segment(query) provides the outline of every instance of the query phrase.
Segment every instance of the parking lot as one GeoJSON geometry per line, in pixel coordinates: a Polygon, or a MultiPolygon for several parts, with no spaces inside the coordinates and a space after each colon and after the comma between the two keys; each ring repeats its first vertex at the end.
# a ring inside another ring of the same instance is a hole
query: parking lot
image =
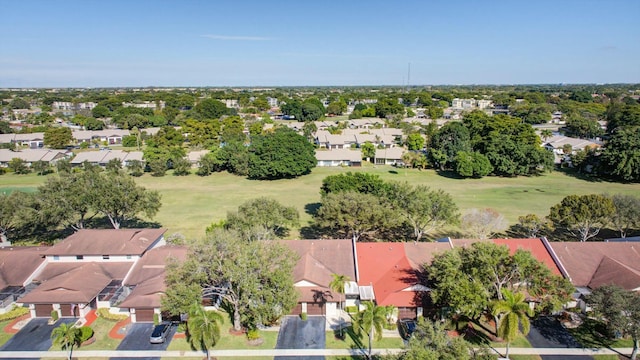
{"type": "MultiPolygon", "coordinates": [[[[117,350],[166,350],[170,343],[176,331],[176,326],[172,326],[167,335],[165,343],[159,344],[151,344],[149,340],[154,326],[152,323],[132,323],[127,330],[125,337],[118,346],[117,350]]],[[[146,359],[151,360],[160,358],[151,357],[146,358],[131,358],[134,359],[146,359]]],[[[126,358],[117,358],[121,360],[126,358]]]]}

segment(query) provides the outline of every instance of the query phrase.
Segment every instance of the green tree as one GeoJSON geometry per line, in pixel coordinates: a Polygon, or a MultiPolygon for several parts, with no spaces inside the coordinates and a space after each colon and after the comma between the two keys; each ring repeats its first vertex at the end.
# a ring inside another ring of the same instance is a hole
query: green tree
{"type": "Polygon", "coordinates": [[[287,128],[278,128],[275,132],[255,137],[252,141],[249,151],[249,163],[248,175],[250,179],[267,179],[269,180],[287,178],[293,178],[310,173],[311,169],[315,167],[317,163],[314,146],[310,143],[302,136],[287,128]]]}
{"type": "Polygon", "coordinates": [[[9,233],[16,230],[20,227],[23,217],[25,214],[21,211],[26,201],[30,196],[29,194],[19,191],[14,191],[8,194],[5,192],[0,192],[0,241],[5,242],[8,238],[9,233]]]}
{"type": "Polygon", "coordinates": [[[358,336],[362,337],[363,333],[367,335],[368,339],[368,348],[367,359],[372,359],[372,342],[375,337],[376,342],[382,338],[382,330],[386,321],[385,315],[386,309],[383,307],[375,305],[372,301],[365,301],[361,303],[365,306],[365,309],[356,314],[352,319],[352,325],[354,333],[358,336]]]}
{"type": "MultiPolygon", "coordinates": [[[[329,284],[329,288],[340,295],[339,309],[343,311],[343,302],[342,298],[345,292],[345,286],[350,280],[349,276],[337,274],[333,273],[332,276],[332,280],[329,284]]],[[[340,316],[340,335],[342,336],[343,332],[342,323],[342,313],[340,316]]]]}
{"type": "Polygon", "coordinates": [[[199,348],[205,352],[208,360],[210,359],[209,348],[215,346],[220,339],[220,331],[221,325],[224,321],[223,316],[216,311],[206,311],[200,303],[194,303],[189,312],[189,316],[187,324],[187,331],[189,343],[191,344],[192,348],[199,348]]]}
{"type": "Polygon", "coordinates": [[[62,323],[57,327],[52,330],[51,334],[51,338],[54,344],[60,346],[64,350],[68,350],[68,354],[67,359],[70,360],[72,359],[72,354],[74,346],[79,346],[81,342],[81,336],[82,334],[80,329],[71,324],[62,323]]]}
{"type": "Polygon", "coordinates": [[[636,182],[640,181],[640,125],[632,128],[623,128],[614,132],[605,144],[602,154],[602,163],[606,172],[610,174],[614,177],[626,181],[631,181],[636,182]]]}
{"type": "Polygon", "coordinates": [[[7,167],[11,170],[16,174],[27,174],[30,172],[30,168],[26,165],[26,163],[23,159],[19,158],[15,157],[17,158],[13,158],[8,162],[7,167]]]}
{"type": "Polygon", "coordinates": [[[420,133],[415,132],[408,135],[407,138],[406,142],[408,150],[413,151],[415,151],[422,150],[424,146],[425,142],[424,138],[423,137],[420,133]]]}
{"type": "Polygon", "coordinates": [[[44,175],[48,174],[51,170],[49,169],[51,169],[48,162],[42,161],[34,161],[31,166],[34,171],[39,175],[44,175]]]}
{"type": "Polygon", "coordinates": [[[518,224],[516,227],[520,233],[527,237],[531,238],[535,238],[539,237],[543,234],[551,230],[548,223],[547,219],[541,219],[535,214],[526,214],[528,215],[518,217],[518,224]]]}
{"type": "Polygon", "coordinates": [[[444,115],[444,111],[442,108],[435,106],[430,106],[426,109],[426,113],[430,119],[439,119],[443,117],[444,115]]]}
{"type": "Polygon", "coordinates": [[[595,119],[591,119],[585,118],[579,115],[571,114],[567,117],[566,125],[567,131],[577,137],[582,138],[594,138],[603,134],[604,132],[598,123],[595,119]]]}
{"type": "Polygon", "coordinates": [[[375,146],[370,142],[368,141],[361,145],[362,159],[367,159],[372,162],[375,157],[376,153],[376,151],[375,146]]]}
{"type": "Polygon", "coordinates": [[[111,172],[118,173],[122,168],[122,162],[119,158],[115,158],[110,160],[109,160],[105,166],[106,171],[111,172]]]}
{"type": "Polygon", "coordinates": [[[640,296],[637,292],[628,291],[616,285],[605,285],[594,290],[587,298],[587,303],[591,305],[593,311],[603,319],[609,331],[609,337],[613,339],[618,334],[631,337],[633,341],[633,351],[630,358],[634,360],[636,359],[640,345],[640,296]]]}
{"type": "Polygon", "coordinates": [[[399,114],[404,114],[404,106],[398,100],[398,99],[391,96],[388,97],[383,97],[377,100],[379,101],[374,105],[375,115],[380,118],[384,118],[399,114]]]}
{"type": "Polygon", "coordinates": [[[620,238],[625,238],[628,232],[633,229],[640,227],[640,198],[630,195],[616,194],[610,197],[613,202],[615,210],[611,215],[610,222],[620,234],[620,238]]]}
{"type": "Polygon", "coordinates": [[[388,193],[388,199],[397,211],[413,229],[415,241],[420,241],[423,235],[427,234],[437,228],[457,223],[459,220],[458,208],[452,199],[451,195],[441,190],[432,190],[428,187],[422,185],[412,186],[407,183],[390,183],[388,193]]]}
{"type": "Polygon", "coordinates": [[[420,318],[414,331],[409,340],[405,351],[398,356],[398,360],[466,360],[493,359],[485,347],[481,346],[477,347],[468,342],[462,337],[449,338],[443,324],[427,320],[420,318]]]}
{"type": "Polygon", "coordinates": [[[109,108],[103,105],[98,105],[92,109],[92,116],[95,118],[106,118],[111,116],[111,114],[109,108]]]}
{"type": "Polygon", "coordinates": [[[47,129],[44,133],[44,145],[54,149],[63,149],[70,144],[73,139],[72,133],[70,128],[66,127],[52,127],[47,129]]]}
{"type": "Polygon", "coordinates": [[[514,293],[506,289],[502,289],[503,299],[492,303],[492,309],[493,315],[499,317],[498,336],[507,342],[505,358],[509,358],[509,347],[511,342],[516,339],[519,334],[519,327],[522,327],[522,335],[528,335],[530,328],[529,316],[533,316],[533,312],[526,301],[523,293],[514,293]]]}
{"type": "Polygon", "coordinates": [[[173,175],[176,176],[185,176],[190,174],[191,164],[188,159],[182,158],[178,158],[174,160],[173,161],[173,168],[174,170],[173,175]]]}
{"type": "Polygon", "coordinates": [[[297,302],[297,292],[294,287],[293,268],[297,261],[297,256],[292,250],[277,242],[254,241],[247,242],[234,232],[222,229],[217,229],[208,233],[206,238],[189,242],[189,256],[180,266],[171,266],[171,272],[167,276],[167,294],[163,304],[164,308],[173,313],[179,313],[184,306],[199,301],[202,295],[206,298],[219,297],[223,300],[223,307],[229,309],[234,330],[239,331],[244,327],[254,329],[261,324],[269,325],[290,312],[297,302]]]}
{"type": "Polygon", "coordinates": [[[615,212],[615,205],[611,199],[602,195],[590,194],[592,195],[570,195],[566,197],[558,204],[551,207],[548,217],[553,223],[556,228],[563,228],[576,237],[579,241],[584,242],[594,237],[599,233],[600,229],[609,223],[610,215],[615,212]]]}
{"type": "Polygon", "coordinates": [[[470,133],[468,129],[462,124],[458,122],[449,122],[436,132],[432,140],[432,151],[436,150],[447,156],[445,162],[439,161],[441,168],[452,168],[455,163],[455,158],[460,151],[471,151],[470,133]]]}
{"type": "Polygon", "coordinates": [[[546,142],[547,140],[553,136],[553,132],[551,130],[547,129],[543,129],[540,134],[542,140],[546,142]]]}
{"type": "Polygon", "coordinates": [[[60,176],[48,178],[46,182],[38,188],[38,195],[41,200],[42,210],[48,218],[53,219],[58,223],[76,230],[85,228],[85,223],[95,216],[97,212],[94,207],[95,194],[96,184],[103,178],[99,173],[92,171],[83,171],[85,172],[62,174],[60,176]]]}
{"type": "Polygon", "coordinates": [[[323,197],[322,204],[315,216],[316,222],[321,226],[327,227],[341,231],[351,236],[354,241],[358,241],[362,235],[371,235],[379,230],[389,228],[396,223],[396,219],[392,211],[382,204],[379,198],[374,195],[350,191],[336,193],[332,192],[323,197]]]}
{"type": "Polygon", "coordinates": [[[107,217],[115,229],[119,229],[124,222],[133,218],[140,213],[144,213],[147,217],[152,218],[157,212],[161,206],[160,195],[157,191],[148,190],[143,187],[137,185],[133,179],[128,175],[120,173],[117,175],[112,174],[100,173],[98,177],[99,179],[94,185],[95,197],[93,203],[94,209],[107,217]]]}
{"type": "Polygon", "coordinates": [[[136,177],[142,176],[144,172],[144,164],[142,161],[138,160],[132,160],[128,162],[126,166],[129,171],[129,175],[136,177]]]}
{"type": "Polygon", "coordinates": [[[250,156],[248,148],[242,141],[232,140],[225,143],[223,147],[221,147],[216,156],[222,165],[223,169],[231,173],[242,176],[248,175],[249,169],[249,156],[250,156]]]}
{"type": "Polygon", "coordinates": [[[327,108],[327,113],[333,115],[340,115],[345,112],[347,108],[347,103],[343,100],[339,100],[329,103],[329,104],[327,108]]]}
{"type": "Polygon", "coordinates": [[[454,161],[455,163],[456,171],[460,176],[469,177],[480,178],[489,174],[493,171],[493,167],[487,157],[478,152],[471,152],[459,151],[454,161]]]}
{"type": "Polygon", "coordinates": [[[225,104],[217,100],[208,98],[201,101],[196,105],[194,109],[195,113],[199,115],[203,119],[219,119],[222,115],[226,115],[230,113],[228,108],[225,105],[225,104]]]}
{"type": "Polygon", "coordinates": [[[152,176],[157,177],[161,177],[165,175],[168,168],[167,165],[167,160],[166,160],[162,158],[158,158],[156,159],[149,160],[148,159],[147,164],[150,170],[152,176]]]}
{"type": "Polygon", "coordinates": [[[289,227],[297,226],[299,222],[299,212],[293,207],[284,206],[274,199],[266,197],[261,197],[245,202],[239,206],[237,212],[228,212],[227,217],[226,224],[228,228],[236,230],[244,238],[248,240],[269,240],[275,237],[283,237],[287,235],[289,227]]]}
{"type": "Polygon", "coordinates": [[[331,175],[323,179],[320,192],[323,197],[328,194],[331,193],[351,191],[379,196],[385,195],[387,184],[381,179],[379,175],[363,172],[348,172],[343,174],[331,175]]]}

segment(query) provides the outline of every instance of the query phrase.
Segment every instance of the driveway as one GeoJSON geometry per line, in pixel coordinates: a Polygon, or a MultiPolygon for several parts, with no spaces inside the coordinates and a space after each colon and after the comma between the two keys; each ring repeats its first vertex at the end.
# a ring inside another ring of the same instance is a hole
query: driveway
{"type": "MultiPolygon", "coordinates": [[[[276,345],[276,349],[324,349],[326,344],[326,335],[325,331],[326,321],[324,316],[309,316],[307,320],[303,321],[299,316],[286,316],[282,321],[276,345]]],[[[305,357],[295,356],[275,356],[274,360],[300,359],[305,360],[324,360],[325,356],[309,356],[305,357]]]]}
{"type": "MultiPolygon", "coordinates": [[[[176,326],[172,326],[167,336],[165,343],[161,344],[152,344],[148,341],[153,330],[154,325],[151,323],[131,323],[128,328],[124,339],[120,343],[116,350],[166,350],[169,345],[176,330],[176,326]]],[[[139,357],[130,359],[136,359],[159,360],[157,357],[139,357]]],[[[128,359],[126,358],[120,357],[115,359],[128,359]]]]}
{"type": "MultiPolygon", "coordinates": [[[[564,327],[553,317],[540,317],[531,323],[530,333],[526,336],[533,348],[583,348],[564,327]]],[[[545,356],[540,356],[542,360],[560,360],[564,359],[579,360],[593,360],[593,357],[584,355],[566,356],[543,355],[545,356]]]]}
{"type": "Polygon", "coordinates": [[[17,333],[6,342],[0,349],[0,351],[47,351],[52,346],[51,333],[53,329],[64,323],[74,323],[79,319],[73,318],[62,318],[52,325],[47,324],[49,318],[33,318],[17,333]]]}

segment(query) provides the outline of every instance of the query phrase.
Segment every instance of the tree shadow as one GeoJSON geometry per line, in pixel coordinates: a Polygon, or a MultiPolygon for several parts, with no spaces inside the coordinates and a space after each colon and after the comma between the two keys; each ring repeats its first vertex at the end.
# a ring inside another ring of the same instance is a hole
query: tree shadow
{"type": "Polygon", "coordinates": [[[318,202],[314,203],[310,203],[304,205],[305,213],[306,213],[312,216],[314,216],[316,215],[318,210],[322,205],[322,203],[318,202]]]}
{"type": "Polygon", "coordinates": [[[586,317],[584,321],[581,325],[574,329],[568,329],[577,342],[578,342],[583,346],[589,348],[595,348],[610,347],[614,342],[611,338],[609,332],[604,323],[586,317]]]}
{"type": "Polygon", "coordinates": [[[436,175],[450,179],[459,180],[465,179],[466,178],[459,175],[459,174],[454,171],[448,170],[439,170],[435,172],[438,174],[436,175]]]}
{"type": "Polygon", "coordinates": [[[311,225],[301,227],[299,231],[302,239],[336,239],[334,238],[343,239],[346,237],[346,234],[336,229],[332,229],[327,227],[323,227],[316,224],[309,224],[311,225]]]}
{"type": "Polygon", "coordinates": [[[398,171],[396,170],[390,170],[388,171],[390,174],[397,175],[398,173],[398,171]]]}

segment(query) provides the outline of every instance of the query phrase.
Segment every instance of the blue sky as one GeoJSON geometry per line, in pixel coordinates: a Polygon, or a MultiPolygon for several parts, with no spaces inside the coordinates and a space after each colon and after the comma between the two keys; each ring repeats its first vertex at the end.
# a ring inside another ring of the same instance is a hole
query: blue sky
{"type": "Polygon", "coordinates": [[[411,63],[410,85],[468,84],[595,83],[640,83],[640,0],[477,1],[449,0],[386,1],[370,0],[225,1],[47,0],[0,1],[0,87],[203,86],[405,85],[411,63]]]}

